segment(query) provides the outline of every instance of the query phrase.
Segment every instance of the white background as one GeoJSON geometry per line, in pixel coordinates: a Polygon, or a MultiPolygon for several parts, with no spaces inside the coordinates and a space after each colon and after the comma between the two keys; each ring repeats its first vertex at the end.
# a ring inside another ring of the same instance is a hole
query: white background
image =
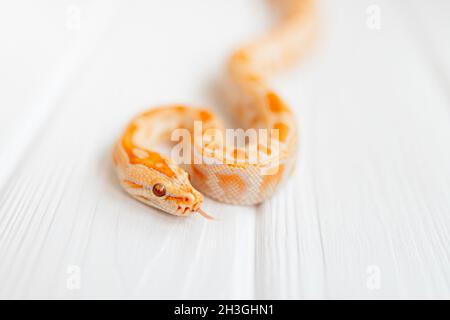
{"type": "Polygon", "coordinates": [[[156,104],[175,102],[209,106],[221,114],[227,114],[217,93],[224,62],[231,51],[244,41],[264,32],[274,18],[264,0],[168,0],[136,1],[19,0],[0,2],[0,298],[415,298],[450,298],[450,1],[320,0],[321,33],[316,47],[298,67],[274,79],[274,85],[295,110],[302,132],[298,171],[271,200],[255,208],[224,205],[207,198],[204,209],[219,219],[211,223],[199,216],[179,218],[160,213],[131,199],[118,186],[111,164],[111,146],[129,119],[137,112],[156,104]],[[381,10],[381,29],[371,30],[366,9],[372,4],[381,10]]]}

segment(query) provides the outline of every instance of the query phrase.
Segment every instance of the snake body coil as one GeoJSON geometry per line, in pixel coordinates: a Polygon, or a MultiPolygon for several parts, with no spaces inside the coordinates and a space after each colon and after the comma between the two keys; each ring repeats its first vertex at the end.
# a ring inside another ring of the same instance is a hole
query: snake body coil
{"type": "Polygon", "coordinates": [[[115,145],[113,155],[115,167],[122,187],[135,198],[144,203],[174,215],[186,215],[196,212],[203,213],[200,207],[203,201],[203,197],[199,190],[210,197],[222,202],[247,205],[260,203],[273,194],[294,168],[298,136],[298,130],[294,116],[290,108],[268,85],[265,79],[272,74],[295,61],[303,52],[308,44],[314,29],[313,5],[312,0],[284,0],[280,1],[283,10],[280,24],[265,36],[241,48],[232,55],[228,65],[231,99],[230,107],[240,121],[242,129],[257,129],[257,138],[242,145],[230,147],[224,140],[224,127],[215,115],[205,109],[194,108],[182,105],[173,105],[154,108],[135,117],[115,145]],[[184,163],[183,169],[174,160],[155,151],[155,147],[163,140],[167,140],[176,129],[184,129],[191,133],[190,163],[184,163]],[[195,132],[194,123],[200,120],[202,127],[200,132],[195,132]],[[262,138],[262,132],[271,132],[268,136],[262,138]]]}

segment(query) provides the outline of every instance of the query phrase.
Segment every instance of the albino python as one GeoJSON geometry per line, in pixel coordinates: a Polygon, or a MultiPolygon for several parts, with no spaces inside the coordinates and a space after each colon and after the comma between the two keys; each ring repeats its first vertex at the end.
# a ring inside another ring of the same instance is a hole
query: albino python
{"type": "Polygon", "coordinates": [[[223,124],[208,110],[179,105],[171,105],[154,108],[135,117],[115,145],[113,153],[113,160],[122,187],[131,195],[139,201],[173,215],[184,216],[197,212],[208,218],[209,217],[201,208],[203,197],[199,190],[208,196],[221,202],[246,205],[258,204],[271,196],[291,173],[295,164],[298,130],[293,113],[287,105],[268,85],[265,79],[270,75],[295,61],[302,54],[312,38],[315,21],[313,12],[314,5],[312,0],[283,0],[276,1],[280,9],[280,23],[266,35],[236,51],[230,58],[227,69],[230,95],[230,108],[240,121],[241,128],[273,129],[269,138],[248,142],[244,145],[230,147],[218,138],[224,130],[223,124]],[[159,143],[170,138],[171,133],[177,129],[186,129],[193,134],[191,153],[194,159],[202,160],[183,164],[183,168],[177,162],[155,150],[159,143]],[[194,133],[194,121],[202,121],[202,130],[199,135],[194,133]],[[257,155],[256,161],[250,161],[252,149],[257,155]],[[277,153],[271,149],[275,138],[277,142],[277,153]]]}

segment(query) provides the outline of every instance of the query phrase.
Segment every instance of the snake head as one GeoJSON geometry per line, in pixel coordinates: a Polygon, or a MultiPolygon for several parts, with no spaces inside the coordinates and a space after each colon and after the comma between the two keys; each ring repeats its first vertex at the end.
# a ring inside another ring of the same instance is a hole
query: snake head
{"type": "Polygon", "coordinates": [[[193,188],[190,182],[188,174],[182,170],[180,170],[179,175],[174,179],[162,179],[158,181],[153,181],[153,185],[146,187],[149,191],[151,188],[151,197],[156,205],[154,206],[161,208],[166,212],[180,216],[190,215],[198,211],[203,202],[203,198],[202,194],[193,188]]]}
{"type": "Polygon", "coordinates": [[[134,166],[129,167],[125,175],[126,179],[122,179],[122,184],[126,191],[139,201],[168,213],[179,216],[184,216],[192,214],[198,211],[203,202],[203,198],[202,194],[193,188],[190,182],[188,173],[178,167],[172,167],[173,175],[169,176],[157,170],[142,166],[134,166]]]}

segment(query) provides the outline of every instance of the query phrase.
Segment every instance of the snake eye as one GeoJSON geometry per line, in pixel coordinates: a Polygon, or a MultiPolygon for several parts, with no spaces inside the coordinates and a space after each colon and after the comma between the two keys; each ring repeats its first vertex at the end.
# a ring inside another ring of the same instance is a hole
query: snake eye
{"type": "Polygon", "coordinates": [[[158,183],[154,185],[152,190],[155,196],[159,197],[163,197],[166,193],[166,189],[164,185],[159,183],[158,183]]]}

